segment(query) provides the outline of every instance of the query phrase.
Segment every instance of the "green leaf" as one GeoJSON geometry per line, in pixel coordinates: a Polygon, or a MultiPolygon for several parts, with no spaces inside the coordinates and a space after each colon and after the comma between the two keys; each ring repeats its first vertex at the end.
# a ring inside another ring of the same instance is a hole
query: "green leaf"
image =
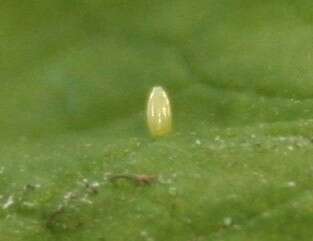
{"type": "Polygon", "coordinates": [[[236,241],[251,240],[261,241],[310,240],[313,234],[312,184],[313,178],[313,111],[313,59],[312,0],[291,1],[216,1],[210,0],[186,1],[126,1],[122,0],[94,1],[25,1],[5,0],[1,2],[0,26],[0,134],[0,241],[26,241],[81,240],[110,241],[138,240],[195,241],[218,240],[236,241]],[[158,84],[167,89],[173,107],[174,129],[170,136],[154,139],[148,134],[145,121],[145,108],[149,91],[158,84]],[[154,182],[143,184],[138,178],[158,178],[154,182]],[[116,175],[127,175],[115,181],[111,178],[116,175]]]}

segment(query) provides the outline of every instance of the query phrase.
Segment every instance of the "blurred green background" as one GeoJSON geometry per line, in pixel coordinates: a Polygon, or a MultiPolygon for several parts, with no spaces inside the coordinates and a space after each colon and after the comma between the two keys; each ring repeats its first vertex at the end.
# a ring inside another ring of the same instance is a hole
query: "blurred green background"
{"type": "MultiPolygon", "coordinates": [[[[214,125],[234,125],[265,121],[289,120],[312,117],[313,73],[313,27],[312,0],[248,1],[183,0],[175,1],[106,1],[99,0],[87,1],[62,0],[47,1],[10,1],[0,2],[0,133],[3,138],[19,135],[39,136],[97,127],[104,127],[118,119],[139,117],[142,122],[147,94],[153,85],[163,85],[170,93],[174,107],[178,129],[187,127],[181,122],[205,120],[214,125]]],[[[137,122],[136,129],[145,124],[137,122]]]]}

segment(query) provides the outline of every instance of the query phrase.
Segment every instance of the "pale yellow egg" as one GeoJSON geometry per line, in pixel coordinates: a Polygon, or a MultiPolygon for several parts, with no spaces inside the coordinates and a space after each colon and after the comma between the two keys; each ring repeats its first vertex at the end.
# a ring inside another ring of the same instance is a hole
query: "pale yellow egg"
{"type": "Polygon", "coordinates": [[[170,133],[172,129],[172,114],[170,101],[168,96],[166,92],[162,87],[158,86],[159,87],[154,87],[151,92],[148,100],[147,109],[147,123],[150,131],[152,135],[153,136],[157,137],[164,136],[170,133]]]}

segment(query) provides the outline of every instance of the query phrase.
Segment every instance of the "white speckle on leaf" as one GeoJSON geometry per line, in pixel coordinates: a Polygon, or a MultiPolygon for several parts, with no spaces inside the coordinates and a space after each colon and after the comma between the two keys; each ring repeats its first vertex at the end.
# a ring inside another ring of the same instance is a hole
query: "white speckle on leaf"
{"type": "Polygon", "coordinates": [[[88,195],[84,195],[84,197],[82,197],[81,202],[85,203],[90,205],[94,203],[92,201],[88,199],[88,195]]]}
{"type": "Polygon", "coordinates": [[[279,141],[284,142],[286,139],[286,137],[279,137],[279,139],[278,137],[279,141]]]}
{"type": "Polygon", "coordinates": [[[100,186],[100,183],[98,182],[93,182],[93,184],[92,182],[90,186],[93,188],[96,188],[100,186]]]}
{"type": "Polygon", "coordinates": [[[296,187],[296,182],[292,181],[289,181],[287,184],[288,187],[296,187]]]}
{"type": "Polygon", "coordinates": [[[220,136],[216,136],[214,140],[217,141],[221,141],[221,140],[220,136]]]}
{"type": "Polygon", "coordinates": [[[23,206],[30,208],[33,208],[35,205],[35,203],[29,202],[23,202],[23,204],[22,202],[23,206]]]}
{"type": "Polygon", "coordinates": [[[159,182],[163,184],[168,184],[168,185],[173,183],[173,180],[170,178],[165,178],[164,176],[160,175],[159,178],[159,182]]]}
{"type": "Polygon", "coordinates": [[[0,174],[1,176],[4,172],[5,167],[3,166],[1,166],[0,169],[0,174]]]}
{"type": "Polygon", "coordinates": [[[2,208],[5,209],[6,209],[13,205],[14,203],[14,199],[12,195],[8,197],[7,201],[3,204],[2,208]]]}
{"type": "Polygon", "coordinates": [[[225,217],[223,221],[223,222],[225,226],[229,226],[232,225],[232,218],[230,217],[225,217]]]}
{"type": "Polygon", "coordinates": [[[146,230],[144,230],[140,232],[140,236],[142,237],[147,241],[154,241],[154,237],[153,239],[146,230]]]}
{"type": "Polygon", "coordinates": [[[201,145],[201,141],[198,139],[195,141],[196,145],[201,145]]]}
{"type": "Polygon", "coordinates": [[[69,192],[65,194],[64,197],[65,200],[69,200],[73,198],[75,196],[73,192],[69,192]]]}
{"type": "Polygon", "coordinates": [[[293,151],[294,149],[294,147],[290,145],[287,147],[289,151],[293,151]]]}

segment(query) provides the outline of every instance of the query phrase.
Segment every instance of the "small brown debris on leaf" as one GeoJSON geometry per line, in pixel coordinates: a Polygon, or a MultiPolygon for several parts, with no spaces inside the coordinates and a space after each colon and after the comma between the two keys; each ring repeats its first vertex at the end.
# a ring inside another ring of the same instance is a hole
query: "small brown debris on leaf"
{"type": "Polygon", "coordinates": [[[135,180],[139,183],[137,184],[144,185],[149,185],[155,182],[156,180],[157,182],[157,178],[156,176],[144,175],[138,175],[134,177],[137,179],[135,180]]]}
{"type": "Polygon", "coordinates": [[[109,178],[109,179],[111,182],[116,181],[122,179],[124,179],[132,181],[136,184],[139,185],[150,185],[157,181],[157,176],[151,175],[142,175],[124,174],[120,174],[118,175],[111,175],[109,178]]]}

